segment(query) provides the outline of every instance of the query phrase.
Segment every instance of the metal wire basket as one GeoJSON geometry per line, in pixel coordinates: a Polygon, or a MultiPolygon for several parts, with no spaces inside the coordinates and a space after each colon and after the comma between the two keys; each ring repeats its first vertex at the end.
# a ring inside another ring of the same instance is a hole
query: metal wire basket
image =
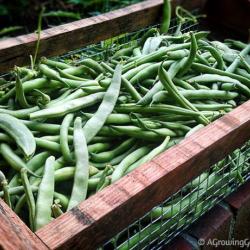
{"type": "Polygon", "coordinates": [[[174,237],[178,235],[191,224],[208,211],[245,182],[250,179],[250,141],[222,160],[193,180],[158,206],[154,208],[107,242],[101,249],[159,249],[164,245],[170,242],[174,237]]]}

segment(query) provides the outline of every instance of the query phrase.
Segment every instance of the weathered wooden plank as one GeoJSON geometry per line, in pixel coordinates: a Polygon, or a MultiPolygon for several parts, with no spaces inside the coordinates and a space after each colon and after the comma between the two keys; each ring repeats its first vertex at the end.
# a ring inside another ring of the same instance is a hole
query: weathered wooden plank
{"type": "MultiPolygon", "coordinates": [[[[161,15],[161,11],[163,0],[148,0],[137,4],[121,9],[97,16],[80,20],[45,30],[41,32],[41,40],[39,52],[39,56],[44,56],[49,57],[63,54],[69,51],[113,37],[123,33],[135,31],[148,26],[159,22],[161,15]]],[[[15,65],[22,66],[29,63],[29,55],[34,54],[37,38],[36,34],[32,33],[33,34],[24,35],[13,38],[6,39],[0,41],[0,72],[6,72],[13,68],[15,65]]],[[[191,9],[200,7],[204,4],[204,0],[186,1],[188,0],[172,0],[173,9],[176,5],[183,4],[186,8],[191,9]]]]}
{"type": "Polygon", "coordinates": [[[30,230],[12,210],[6,205],[2,199],[0,199],[0,249],[9,250],[42,250],[49,249],[34,233],[30,231],[30,230]]]}
{"type": "Polygon", "coordinates": [[[175,192],[202,172],[240,146],[250,139],[250,100],[228,114],[214,122],[165,152],[152,161],[143,165],[117,182],[83,202],[77,207],[66,213],[38,231],[37,234],[51,249],[68,249],[72,248],[79,249],[94,249],[134,221],[175,192]]]}

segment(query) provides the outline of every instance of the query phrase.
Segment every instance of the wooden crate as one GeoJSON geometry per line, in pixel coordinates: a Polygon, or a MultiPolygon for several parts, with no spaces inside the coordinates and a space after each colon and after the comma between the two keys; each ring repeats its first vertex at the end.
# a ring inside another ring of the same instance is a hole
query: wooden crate
{"type": "MultiPolygon", "coordinates": [[[[95,249],[142,216],[211,166],[245,143],[250,139],[250,100],[226,115],[207,126],[146,164],[144,164],[123,178],[96,194],[34,233],[30,231],[10,209],[0,199],[0,249],[71,249],[95,249]]],[[[129,7],[98,16],[78,21],[46,30],[42,32],[40,55],[51,56],[62,54],[70,50],[103,40],[122,33],[134,31],[159,22],[163,0],[149,0],[129,7]]],[[[36,38],[33,34],[18,37],[0,41],[0,71],[5,72],[11,69],[15,64],[20,65],[27,63],[28,55],[34,51],[36,38]]],[[[173,5],[181,4],[190,9],[201,7],[205,1],[172,0],[173,5]]]]}

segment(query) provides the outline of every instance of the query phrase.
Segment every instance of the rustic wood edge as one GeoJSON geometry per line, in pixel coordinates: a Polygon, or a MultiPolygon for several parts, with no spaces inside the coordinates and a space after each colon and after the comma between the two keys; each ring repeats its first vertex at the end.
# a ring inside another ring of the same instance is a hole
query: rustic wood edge
{"type": "Polygon", "coordinates": [[[187,183],[237,148],[241,146],[250,139],[250,100],[226,115],[200,130],[188,138],[184,139],[181,143],[171,148],[150,162],[143,165],[134,171],[90,198],[83,202],[79,205],[36,232],[39,237],[52,249],[68,249],[77,245],[77,248],[94,249],[112,237],[154,207],[159,204],[182,187],[187,183]]]}
{"type": "MultiPolygon", "coordinates": [[[[87,45],[96,43],[123,33],[132,32],[159,22],[161,15],[161,8],[164,0],[148,0],[130,6],[97,16],[80,20],[55,27],[47,29],[41,32],[41,39],[38,57],[44,56],[48,57],[61,55],[65,53],[87,45]]],[[[5,73],[10,70],[16,65],[20,66],[27,65],[30,60],[29,55],[34,54],[37,39],[37,35],[34,33],[31,34],[0,40],[0,73],[5,73]]],[[[180,4],[184,5],[187,9],[192,9],[204,6],[204,0],[195,0],[191,1],[185,0],[172,0],[173,7],[180,4]]]]}
{"type": "Polygon", "coordinates": [[[39,238],[36,234],[33,233],[10,208],[6,205],[4,201],[0,197],[0,249],[13,250],[19,249],[22,250],[30,249],[35,250],[42,250],[49,249],[39,238]]]}

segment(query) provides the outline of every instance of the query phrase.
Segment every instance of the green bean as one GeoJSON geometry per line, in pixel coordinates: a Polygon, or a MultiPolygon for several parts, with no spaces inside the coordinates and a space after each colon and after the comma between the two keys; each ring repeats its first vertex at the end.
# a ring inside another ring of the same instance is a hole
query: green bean
{"type": "MultiPolygon", "coordinates": [[[[126,124],[131,122],[130,116],[126,114],[123,114],[114,113],[110,114],[107,118],[105,122],[105,124],[126,124]]],[[[84,116],[88,118],[92,118],[94,114],[87,113],[83,113],[83,117],[84,116]]]]}
{"type": "Polygon", "coordinates": [[[150,87],[148,86],[152,87],[153,84],[154,86],[155,80],[153,79],[147,79],[141,82],[141,86],[150,87]]]}
{"type": "Polygon", "coordinates": [[[85,135],[82,129],[82,121],[80,117],[75,118],[74,127],[74,133],[73,138],[74,148],[76,163],[76,167],[74,177],[74,181],[71,195],[69,203],[67,210],[69,210],[80,203],[81,201],[85,200],[87,193],[88,184],[89,172],[88,157],[87,142],[85,138],[85,135]]]}
{"type": "Polygon", "coordinates": [[[60,203],[65,210],[66,210],[66,209],[68,205],[69,201],[68,197],[60,193],[56,192],[54,192],[54,198],[60,200],[60,203]]]}
{"type": "Polygon", "coordinates": [[[70,68],[71,66],[65,63],[60,62],[48,59],[44,57],[41,58],[41,63],[55,68],[64,69],[70,68]]]}
{"type": "Polygon", "coordinates": [[[185,138],[188,137],[197,131],[204,127],[204,125],[203,124],[199,124],[197,125],[188,132],[185,136],[185,138]]]}
{"type": "Polygon", "coordinates": [[[61,209],[61,205],[59,204],[60,202],[60,200],[57,201],[59,202],[55,201],[55,202],[51,207],[52,213],[54,218],[56,218],[63,214],[63,211],[61,209]]]}
{"type": "MultiPolygon", "coordinates": [[[[11,187],[8,189],[9,195],[19,195],[24,193],[24,186],[17,186],[15,187],[11,187]]],[[[36,192],[38,191],[38,187],[36,186],[31,186],[32,192],[36,192]]],[[[4,197],[4,191],[0,191],[0,197],[4,197]]]]}
{"type": "Polygon", "coordinates": [[[10,166],[15,170],[19,172],[24,168],[25,169],[27,169],[27,172],[32,175],[36,177],[39,177],[30,170],[27,167],[26,163],[14,153],[12,149],[6,144],[5,143],[1,143],[0,146],[0,151],[3,157],[10,166]]]}
{"type": "Polygon", "coordinates": [[[117,248],[117,250],[127,250],[131,249],[135,246],[140,246],[142,250],[145,246],[149,246],[151,241],[151,239],[157,239],[164,233],[166,229],[166,225],[162,225],[162,224],[161,220],[160,222],[155,222],[149,225],[142,230],[141,230],[125,241],[120,245],[117,248]],[[150,234],[150,238],[149,236],[150,234]],[[139,241],[139,245],[138,243],[139,241]]]}
{"type": "MultiPolygon", "coordinates": [[[[59,168],[55,167],[55,182],[62,182],[66,181],[71,180],[74,178],[75,172],[75,167],[69,166],[71,167],[65,167],[59,168]]],[[[89,175],[90,177],[97,174],[99,171],[95,166],[89,165],[89,175]]],[[[41,170],[42,172],[42,169],[41,170]]]]}
{"type": "Polygon", "coordinates": [[[0,141],[3,142],[1,141],[6,142],[11,142],[12,138],[7,135],[8,134],[0,133],[0,141]]]}
{"type": "Polygon", "coordinates": [[[245,68],[249,75],[250,73],[250,64],[246,61],[244,57],[242,57],[240,58],[241,62],[240,60],[242,66],[245,68]]]}
{"type": "Polygon", "coordinates": [[[10,197],[10,193],[8,185],[8,182],[6,178],[5,177],[5,176],[1,170],[0,172],[0,186],[1,186],[3,190],[2,192],[2,196],[6,204],[11,208],[12,208],[12,205],[10,197]]]}
{"type": "Polygon", "coordinates": [[[110,161],[99,163],[95,163],[97,162],[92,163],[96,168],[101,169],[99,168],[104,168],[108,165],[113,166],[119,164],[125,157],[136,149],[137,145],[132,145],[134,146],[131,146],[128,150],[121,154],[113,157],[110,161]]]}
{"type": "Polygon", "coordinates": [[[248,44],[239,54],[239,55],[234,61],[226,70],[226,72],[233,73],[239,65],[241,61],[241,57],[243,57],[247,55],[249,52],[250,54],[250,44],[248,44]]]}
{"type": "MultiPolygon", "coordinates": [[[[42,152],[38,154],[37,154],[26,163],[27,168],[31,171],[33,172],[40,168],[45,162],[46,160],[50,155],[50,153],[48,152],[42,152]]],[[[19,174],[15,174],[17,175],[14,175],[10,182],[10,187],[13,187],[18,185],[18,182],[19,174]]]]}
{"type": "Polygon", "coordinates": [[[197,42],[195,36],[193,32],[190,32],[191,40],[190,48],[190,52],[188,58],[187,57],[181,69],[178,74],[179,78],[180,77],[186,73],[190,68],[196,56],[197,50],[198,49],[197,42]]]}
{"type": "Polygon", "coordinates": [[[90,118],[84,126],[83,129],[85,135],[86,141],[88,144],[90,142],[92,138],[94,138],[99,131],[101,129],[109,115],[111,114],[115,106],[120,92],[121,82],[121,66],[117,65],[116,69],[115,69],[113,78],[109,88],[108,89],[103,98],[103,100],[99,107],[97,111],[92,118],[90,118]]]}
{"type": "MultiPolygon", "coordinates": [[[[24,81],[22,85],[24,93],[26,93],[34,89],[38,89],[43,88],[47,86],[49,81],[45,78],[35,78],[37,79],[33,79],[25,82],[24,81]]],[[[13,88],[3,96],[0,99],[0,103],[2,103],[6,101],[11,97],[15,95],[17,89],[13,88]]],[[[61,83],[57,81],[56,86],[61,86],[61,83]]]]}
{"type": "Polygon", "coordinates": [[[148,92],[150,90],[140,85],[139,86],[140,90],[143,95],[146,95],[148,92]]]}
{"type": "Polygon", "coordinates": [[[150,37],[145,41],[142,51],[142,55],[146,55],[151,53],[159,49],[159,47],[162,41],[162,37],[161,36],[158,36],[154,37],[150,37]]]}
{"type": "MultiPolygon", "coordinates": [[[[150,90],[137,104],[144,105],[145,105],[151,102],[152,98],[154,95],[155,94],[163,89],[165,89],[164,88],[161,82],[159,80],[150,90]]],[[[173,63],[169,68],[168,72],[171,78],[175,77],[178,73],[182,66],[184,62],[182,59],[181,61],[173,63]]]]}
{"type": "Polygon", "coordinates": [[[22,123],[16,118],[8,114],[1,114],[0,112],[0,128],[4,130],[7,134],[13,138],[17,144],[22,150],[25,156],[25,157],[29,158],[30,157],[34,154],[36,147],[35,141],[33,136],[29,129],[22,123]]]}
{"type": "Polygon", "coordinates": [[[144,44],[148,37],[151,37],[157,34],[158,34],[158,29],[156,28],[151,28],[149,29],[143,34],[141,38],[138,42],[138,45],[141,46],[144,44]]]}
{"type": "Polygon", "coordinates": [[[114,59],[118,58],[122,56],[131,56],[135,47],[136,46],[131,46],[129,47],[123,48],[115,52],[115,53],[112,58],[114,59]]]}
{"type": "Polygon", "coordinates": [[[164,0],[163,9],[163,22],[161,26],[161,33],[168,33],[169,27],[170,27],[171,15],[171,1],[169,0],[164,0]]]}
{"type": "Polygon", "coordinates": [[[39,187],[36,205],[35,220],[35,230],[37,230],[51,221],[51,207],[53,203],[54,189],[54,182],[55,178],[54,169],[55,158],[51,155],[46,161],[44,170],[44,174],[39,187]]]}
{"type": "MultiPolygon", "coordinates": [[[[24,120],[20,120],[23,124],[29,128],[30,130],[37,131],[54,135],[54,134],[58,134],[60,131],[60,125],[58,124],[47,123],[43,123],[35,121],[24,120]]],[[[73,131],[71,127],[70,129],[71,133],[73,131]]]]}
{"type": "Polygon", "coordinates": [[[195,90],[195,88],[186,81],[176,78],[173,78],[173,82],[178,86],[188,90],[195,90]]]}
{"type": "Polygon", "coordinates": [[[121,105],[114,109],[118,112],[123,113],[130,113],[132,112],[141,114],[150,113],[166,113],[180,115],[190,116],[194,116],[195,117],[200,115],[197,112],[179,107],[171,105],[162,104],[160,105],[153,105],[145,107],[140,105],[121,105]]]}
{"type": "Polygon", "coordinates": [[[119,146],[114,149],[113,150],[100,153],[97,154],[91,153],[90,157],[92,161],[101,163],[105,162],[109,162],[110,161],[117,156],[123,153],[127,150],[128,150],[135,144],[135,140],[131,138],[132,139],[129,139],[120,144],[119,146]]]}
{"type": "MultiPolygon", "coordinates": [[[[81,97],[83,97],[89,95],[85,92],[80,88],[81,89],[78,89],[59,102],[58,102],[52,105],[56,106],[63,103],[67,101],[73,100],[81,97]]],[[[47,105],[50,106],[51,106],[51,104],[47,105]]]]}
{"type": "Polygon", "coordinates": [[[142,55],[141,51],[139,47],[137,47],[133,49],[133,56],[141,56],[142,55]]]}
{"type": "Polygon", "coordinates": [[[188,56],[189,54],[189,50],[185,49],[182,50],[170,51],[166,53],[166,59],[170,59],[174,60],[181,59],[188,56]]]}
{"type": "Polygon", "coordinates": [[[147,63],[161,60],[163,56],[165,56],[168,51],[172,51],[176,50],[185,49],[189,47],[190,45],[190,43],[185,43],[181,44],[174,44],[167,47],[162,47],[157,51],[154,52],[147,55],[142,56],[139,58],[125,65],[123,69],[123,73],[127,72],[129,70],[135,66],[139,66],[139,65],[147,63]]]}
{"type": "MultiPolygon", "coordinates": [[[[131,95],[135,101],[139,101],[141,98],[140,94],[137,91],[133,86],[125,77],[121,76],[121,80],[124,85],[124,86],[131,95]]],[[[114,70],[106,64],[103,62],[100,64],[109,72],[114,74],[114,70]]]]}
{"type": "Polygon", "coordinates": [[[47,106],[51,106],[56,104],[64,100],[69,96],[70,96],[70,95],[72,91],[71,89],[67,89],[62,95],[50,101],[51,102],[47,104],[47,106]]]}
{"type": "Polygon", "coordinates": [[[88,146],[88,151],[91,153],[99,153],[104,151],[110,148],[111,146],[111,144],[109,143],[96,143],[88,146]]]}
{"type": "MultiPolygon", "coordinates": [[[[87,80],[89,79],[82,81],[84,80],[75,80],[63,78],[61,79],[65,82],[67,82],[68,87],[72,88],[89,87],[94,86],[92,87],[96,86],[99,86],[99,83],[95,80],[87,80]]],[[[50,84],[55,84],[53,85],[57,86],[59,82],[58,81],[52,80],[50,84]]]]}
{"type": "Polygon", "coordinates": [[[236,72],[237,74],[246,78],[250,78],[250,75],[246,70],[238,68],[237,67],[236,72]]]}
{"type": "MultiPolygon", "coordinates": [[[[205,42],[205,46],[202,47],[203,49],[208,50],[215,59],[217,62],[217,68],[221,70],[224,70],[226,67],[222,57],[219,51],[214,47],[210,46],[206,43],[205,42]]],[[[204,44],[203,41],[202,44],[204,44]]]]}
{"type": "Polygon", "coordinates": [[[176,130],[185,131],[183,132],[188,132],[191,128],[183,124],[183,121],[182,123],[176,122],[168,122],[160,121],[160,125],[161,124],[167,128],[168,128],[175,131],[176,130]]]}
{"type": "Polygon", "coordinates": [[[229,82],[237,84],[239,83],[239,81],[231,78],[227,76],[223,76],[215,74],[204,74],[202,75],[196,76],[189,79],[188,80],[189,83],[195,83],[193,82],[203,83],[220,82],[224,82],[229,83],[229,82]]]}
{"type": "Polygon", "coordinates": [[[104,71],[101,65],[92,59],[91,58],[87,58],[83,60],[78,62],[78,63],[86,66],[100,74],[103,73],[104,73],[104,71]]]}
{"type": "MultiPolygon", "coordinates": [[[[180,93],[177,88],[172,81],[168,74],[161,65],[160,69],[159,70],[159,77],[162,83],[166,89],[173,97],[179,104],[185,108],[198,112],[198,110],[182,95],[180,93]]],[[[205,116],[201,113],[199,117],[197,117],[197,120],[201,121],[204,124],[208,124],[209,122],[205,116]]]]}
{"type": "Polygon", "coordinates": [[[62,122],[62,124],[60,130],[60,145],[61,151],[65,161],[70,163],[71,162],[73,161],[71,155],[68,140],[68,132],[70,125],[73,120],[74,116],[74,114],[70,113],[65,116],[62,122]]]}
{"type": "Polygon", "coordinates": [[[66,82],[61,78],[58,72],[48,67],[48,66],[44,64],[40,64],[39,67],[40,71],[47,77],[52,80],[55,80],[61,82],[67,86],[68,86],[66,82]]]}
{"type": "Polygon", "coordinates": [[[47,150],[49,151],[61,153],[61,148],[60,144],[59,144],[55,142],[50,141],[43,139],[39,138],[35,138],[36,144],[38,148],[42,148],[47,150]]]}
{"type": "Polygon", "coordinates": [[[23,186],[25,191],[25,195],[28,206],[29,212],[29,219],[31,230],[35,231],[35,209],[36,209],[34,196],[33,195],[32,189],[29,182],[27,175],[27,169],[23,168],[22,168],[21,173],[21,177],[23,186]]]}
{"type": "Polygon", "coordinates": [[[26,109],[16,110],[10,110],[4,109],[0,109],[0,114],[7,114],[17,118],[26,119],[24,118],[29,118],[30,113],[35,112],[41,109],[37,106],[34,106],[34,107],[26,109]]]}
{"type": "Polygon", "coordinates": [[[123,73],[123,77],[124,77],[128,80],[129,80],[142,70],[151,65],[153,64],[149,63],[146,63],[144,64],[143,64],[137,67],[133,68],[125,73],[124,75],[123,73]]]}
{"type": "MultiPolygon", "coordinates": [[[[130,79],[131,84],[134,84],[139,83],[146,79],[151,78],[155,78],[156,74],[157,76],[158,69],[161,63],[160,62],[148,66],[141,70],[130,79]]],[[[174,62],[172,61],[165,61],[163,65],[163,67],[168,67],[174,62]]]]}
{"type": "Polygon", "coordinates": [[[194,104],[192,105],[198,109],[198,110],[203,111],[214,111],[223,110],[228,108],[232,108],[232,105],[228,104],[194,104]]]}
{"type": "Polygon", "coordinates": [[[113,130],[118,133],[118,135],[130,136],[130,137],[142,139],[152,141],[156,141],[165,137],[169,135],[172,136],[177,136],[175,135],[177,134],[170,130],[165,128],[157,129],[144,130],[138,127],[134,126],[111,126],[111,131],[113,130]]]}
{"type": "Polygon", "coordinates": [[[60,117],[77,110],[91,106],[103,99],[104,93],[100,92],[101,93],[92,94],[85,97],[78,98],[70,101],[68,101],[62,104],[57,106],[57,105],[35,112],[31,113],[30,116],[31,119],[43,118],[60,117]]]}
{"type": "MultiPolygon", "coordinates": [[[[238,95],[239,94],[235,92],[231,92],[220,90],[194,90],[196,91],[190,90],[182,90],[178,92],[183,95],[186,99],[191,100],[208,100],[206,99],[212,100],[216,99],[223,100],[230,100],[236,98],[238,95]]],[[[161,91],[154,95],[154,96],[152,100],[152,103],[161,103],[165,101],[169,101],[173,100],[170,95],[167,91],[161,91]]]]}
{"type": "Polygon", "coordinates": [[[198,53],[197,52],[196,57],[198,62],[203,64],[207,66],[211,66],[210,65],[207,59],[203,57],[198,53]]]}
{"type": "Polygon", "coordinates": [[[111,182],[113,183],[119,179],[124,175],[126,171],[129,167],[131,165],[143,156],[145,156],[150,150],[150,148],[146,146],[139,148],[130,154],[122,160],[120,164],[116,167],[113,173],[111,179],[112,177],[111,182]]]}
{"type": "Polygon", "coordinates": [[[85,93],[90,94],[99,92],[103,92],[106,90],[102,87],[96,86],[93,86],[89,87],[81,87],[81,88],[85,93]]]}
{"type": "Polygon", "coordinates": [[[164,140],[159,146],[155,148],[147,154],[133,164],[129,166],[127,170],[126,171],[125,170],[126,174],[130,172],[139,166],[151,160],[156,156],[163,152],[163,151],[167,149],[169,142],[170,138],[168,135],[164,140]]]}
{"type": "Polygon", "coordinates": [[[192,66],[193,69],[199,72],[210,74],[215,74],[223,76],[226,76],[231,78],[237,80],[248,87],[249,89],[250,87],[250,79],[248,79],[239,75],[229,72],[224,71],[210,67],[197,63],[193,63],[192,66]]]}
{"type": "Polygon", "coordinates": [[[67,78],[71,77],[71,79],[75,78],[75,80],[83,80],[81,79],[76,79],[83,75],[87,75],[93,78],[97,77],[97,72],[91,68],[87,66],[81,65],[82,66],[68,68],[63,70],[59,71],[62,76],[64,75],[69,77],[65,77],[67,78]]]}
{"type": "Polygon", "coordinates": [[[103,182],[100,182],[98,184],[99,186],[97,186],[96,191],[97,192],[101,191],[103,189],[109,185],[111,184],[111,178],[110,177],[106,177],[103,182]],[[100,185],[99,185],[100,183],[102,184],[100,185]]]}
{"type": "Polygon", "coordinates": [[[152,210],[151,214],[152,218],[159,218],[161,215],[164,219],[168,219],[175,216],[175,215],[179,213],[183,213],[190,209],[191,204],[196,200],[200,198],[201,195],[200,195],[199,191],[195,191],[197,192],[190,193],[192,194],[185,197],[185,198],[173,205],[169,205],[164,207],[158,207],[152,210]]]}
{"type": "Polygon", "coordinates": [[[16,74],[15,72],[16,77],[16,81],[15,85],[16,91],[16,99],[19,103],[22,108],[29,108],[30,106],[27,101],[25,95],[24,96],[23,84],[20,78],[18,70],[16,68],[16,74]]]}
{"type": "Polygon", "coordinates": [[[225,42],[231,44],[233,46],[234,46],[238,49],[243,49],[248,46],[247,45],[247,44],[240,41],[235,40],[231,39],[225,39],[225,42]]]}

